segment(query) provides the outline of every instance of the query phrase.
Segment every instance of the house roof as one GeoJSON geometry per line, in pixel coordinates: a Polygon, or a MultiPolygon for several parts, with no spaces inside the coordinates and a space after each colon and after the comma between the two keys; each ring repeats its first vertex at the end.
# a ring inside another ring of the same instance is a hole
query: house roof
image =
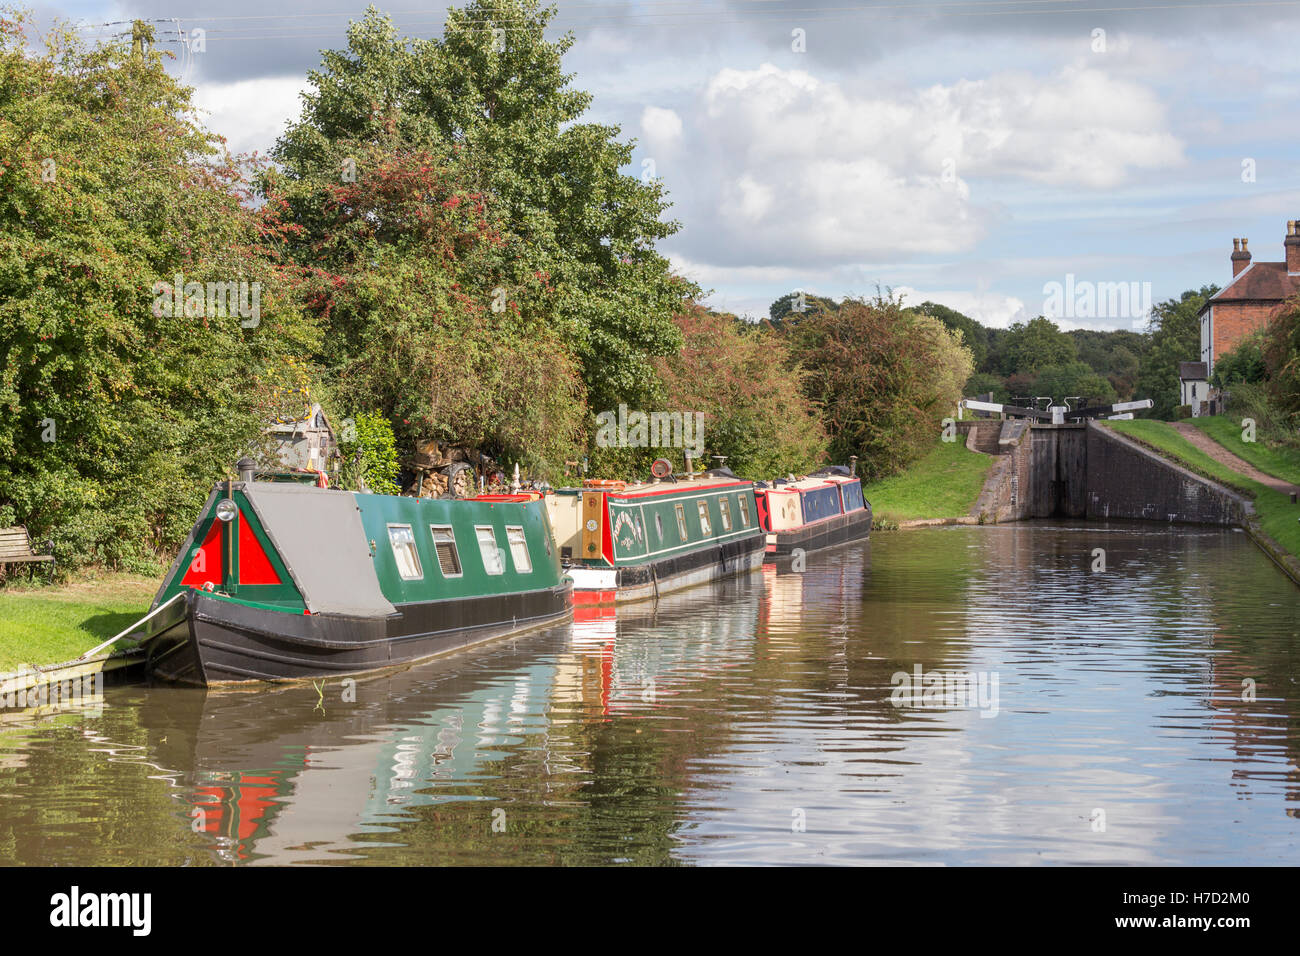
{"type": "Polygon", "coordinates": [[[1208,300],[1202,311],[1214,304],[1233,301],[1266,301],[1280,303],[1300,293],[1300,274],[1288,274],[1285,262],[1253,262],[1225,287],[1208,300]]]}
{"type": "Polygon", "coordinates": [[[1207,362],[1183,362],[1179,363],[1179,377],[1181,381],[1196,380],[1205,380],[1207,377],[1207,362]]]}

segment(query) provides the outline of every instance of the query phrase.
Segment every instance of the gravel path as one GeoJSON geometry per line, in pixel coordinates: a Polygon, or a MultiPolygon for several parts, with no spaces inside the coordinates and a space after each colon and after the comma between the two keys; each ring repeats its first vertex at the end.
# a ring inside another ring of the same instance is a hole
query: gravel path
{"type": "Polygon", "coordinates": [[[1232,453],[1199,429],[1186,422],[1177,422],[1172,425],[1189,442],[1218,462],[1235,471],[1264,485],[1283,493],[1300,492],[1300,488],[1284,480],[1262,472],[1249,463],[1232,453]]]}

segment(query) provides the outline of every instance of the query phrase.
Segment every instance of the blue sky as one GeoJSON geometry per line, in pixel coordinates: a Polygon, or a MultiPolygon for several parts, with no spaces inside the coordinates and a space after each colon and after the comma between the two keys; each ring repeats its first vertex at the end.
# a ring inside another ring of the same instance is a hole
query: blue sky
{"type": "MultiPolygon", "coordinates": [[[[837,298],[890,286],[914,303],[932,298],[995,326],[1043,313],[1048,283],[1148,283],[1155,302],[1230,277],[1231,238],[1245,235],[1257,260],[1281,260],[1286,220],[1300,217],[1300,128],[1290,111],[1300,91],[1293,41],[1300,26],[1300,2],[1169,0],[946,0],[906,3],[901,0],[704,0],[700,2],[563,0],[554,35],[571,28],[577,41],[566,62],[577,86],[595,94],[590,118],[618,125],[637,145],[631,171],[661,176],[683,229],[661,246],[681,271],[712,291],[710,305],[744,314],[764,315],[771,301],[794,288],[837,298]]],[[[183,29],[205,28],[207,50],[176,62],[212,125],[237,149],[267,149],[298,107],[297,96],[322,47],[342,47],[347,18],[361,15],[365,4],[168,0],[110,3],[76,0],[35,7],[40,16],[73,18],[89,37],[124,29],[95,25],[134,17],[175,18],[183,29]]],[[[385,8],[408,36],[438,35],[445,6],[401,0],[385,8]]],[[[1064,327],[1132,328],[1144,325],[1132,308],[1127,314],[1061,320],[1064,327]]]]}

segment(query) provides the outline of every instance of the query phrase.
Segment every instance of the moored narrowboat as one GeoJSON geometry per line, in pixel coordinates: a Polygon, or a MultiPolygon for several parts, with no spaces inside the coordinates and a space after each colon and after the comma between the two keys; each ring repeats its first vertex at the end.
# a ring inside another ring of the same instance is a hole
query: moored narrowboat
{"type": "Polygon", "coordinates": [[[664,593],[755,570],[762,565],[764,538],[759,523],[753,484],[726,473],[631,484],[620,482],[589,482],[580,489],[560,489],[546,499],[562,560],[574,582],[574,605],[612,603],[656,598],[664,593]]]}
{"type": "Polygon", "coordinates": [[[218,484],[154,600],[153,636],[148,641],[148,671],[160,679],[203,685],[242,681],[309,679],[360,673],[409,663],[509,633],[563,619],[572,612],[571,587],[556,552],[544,504],[537,495],[499,495],[465,499],[432,499],[327,490],[300,484],[257,481],[248,479],[218,484]]]}
{"type": "Polygon", "coordinates": [[[766,536],[766,552],[769,560],[789,555],[796,549],[813,550],[868,537],[872,521],[871,505],[864,498],[860,479],[844,467],[835,466],[794,481],[779,480],[757,485],[755,490],[760,524],[766,536]]]}

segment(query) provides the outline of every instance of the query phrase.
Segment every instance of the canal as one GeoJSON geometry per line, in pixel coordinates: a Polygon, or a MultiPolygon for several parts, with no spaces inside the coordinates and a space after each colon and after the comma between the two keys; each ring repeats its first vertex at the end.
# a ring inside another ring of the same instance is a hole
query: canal
{"type": "Polygon", "coordinates": [[[785,568],[520,636],[397,673],[348,683],[217,692],[137,685],[106,688],[101,707],[52,713],[0,712],[0,864],[318,864],[1296,864],[1300,855],[1300,592],[1240,531],[1146,525],[1037,522],[877,534],[871,542],[812,555],[801,573],[785,568]]]}

